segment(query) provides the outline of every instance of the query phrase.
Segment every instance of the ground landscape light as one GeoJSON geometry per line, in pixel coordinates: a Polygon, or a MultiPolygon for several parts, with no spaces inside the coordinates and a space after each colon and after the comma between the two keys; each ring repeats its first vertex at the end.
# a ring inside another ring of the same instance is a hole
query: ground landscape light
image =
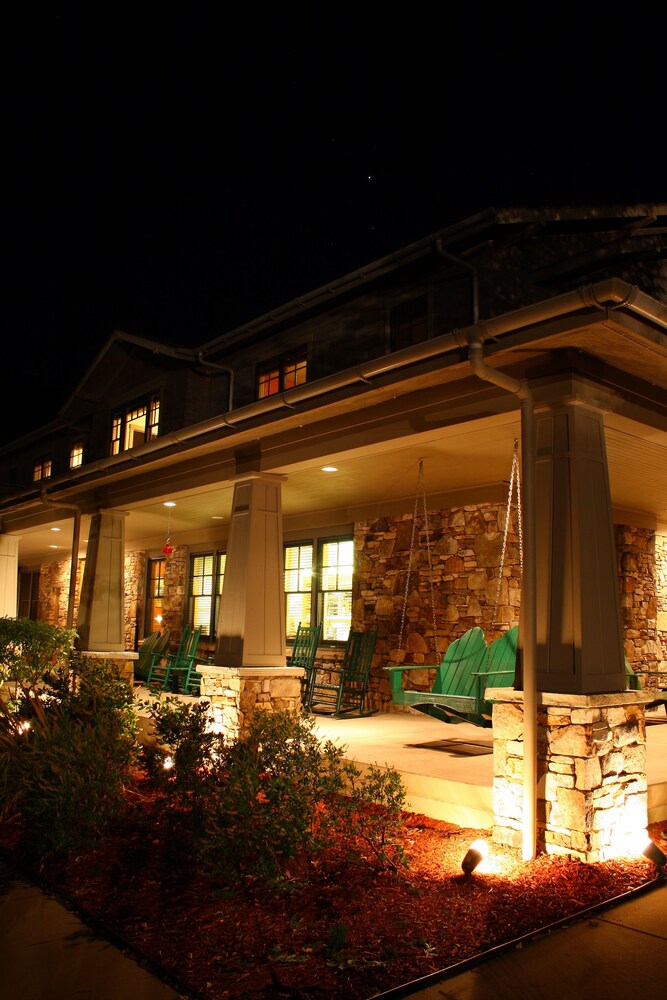
{"type": "Polygon", "coordinates": [[[661,872],[667,862],[667,858],[657,845],[650,839],[647,845],[642,852],[648,860],[652,861],[658,871],[661,872]]]}
{"type": "Polygon", "coordinates": [[[488,852],[488,846],[485,840],[476,840],[470,846],[462,862],[462,869],[465,875],[471,874],[483,860],[488,852]]]}

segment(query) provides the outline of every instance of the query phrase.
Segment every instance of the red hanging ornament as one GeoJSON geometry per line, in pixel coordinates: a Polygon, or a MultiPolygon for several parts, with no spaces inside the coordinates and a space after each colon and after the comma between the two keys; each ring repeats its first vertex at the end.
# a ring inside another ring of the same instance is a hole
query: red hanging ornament
{"type": "Polygon", "coordinates": [[[164,505],[168,507],[168,524],[167,537],[166,542],[161,551],[166,555],[170,555],[173,551],[173,547],[170,543],[171,517],[171,508],[173,505],[172,501],[164,505]]]}

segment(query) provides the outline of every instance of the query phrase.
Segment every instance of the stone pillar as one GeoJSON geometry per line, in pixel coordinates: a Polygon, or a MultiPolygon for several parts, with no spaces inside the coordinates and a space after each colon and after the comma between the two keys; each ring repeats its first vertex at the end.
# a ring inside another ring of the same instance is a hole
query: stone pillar
{"type": "Polygon", "coordinates": [[[124,528],[126,512],[114,510],[103,510],[92,516],[76,627],[78,632],[77,649],[105,652],[125,651],[124,620],[124,528]]]}
{"type": "MultiPolygon", "coordinates": [[[[646,738],[644,706],[651,698],[647,692],[629,691],[602,695],[574,695],[538,693],[538,737],[537,846],[542,852],[567,855],[592,864],[625,853],[647,825],[646,738]]],[[[523,693],[509,689],[491,689],[488,693],[495,702],[493,709],[494,756],[494,841],[520,849],[522,842],[523,808],[523,693]]]]}
{"type": "Polygon", "coordinates": [[[304,673],[303,668],[230,668],[203,664],[197,669],[201,675],[200,695],[210,701],[214,727],[229,739],[245,733],[254,714],[259,711],[268,712],[286,711],[297,715],[301,707],[301,684],[304,673]]]}
{"type": "Polygon", "coordinates": [[[18,565],[19,537],[4,534],[0,534],[0,617],[16,618],[17,614],[18,592],[18,565]]]}
{"type": "Polygon", "coordinates": [[[252,473],[238,480],[234,491],[222,601],[214,663],[219,666],[284,668],[286,663],[281,486],[284,477],[252,473]]]}
{"type": "MultiPolygon", "coordinates": [[[[558,386],[559,401],[540,404],[536,417],[536,600],[537,624],[537,690],[578,694],[624,691],[626,684],[620,621],[617,568],[602,413],[585,400],[586,388],[576,387],[577,399],[565,401],[558,386]]],[[[521,674],[521,659],[519,655],[519,678],[521,674]]]]}

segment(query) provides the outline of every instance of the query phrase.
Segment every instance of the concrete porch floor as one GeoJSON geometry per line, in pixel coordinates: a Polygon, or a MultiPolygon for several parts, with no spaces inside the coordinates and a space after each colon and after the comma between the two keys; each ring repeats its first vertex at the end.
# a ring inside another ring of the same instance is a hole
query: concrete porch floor
{"type": "MultiPolygon", "coordinates": [[[[465,827],[489,830],[493,825],[492,791],[493,779],[493,730],[479,728],[467,723],[449,725],[416,712],[408,714],[380,714],[364,717],[333,718],[325,715],[315,715],[315,727],[319,737],[347,748],[346,755],[362,768],[371,764],[392,767],[401,773],[407,793],[406,809],[465,827]]],[[[648,823],[667,820],[667,714],[663,706],[646,712],[648,803],[648,823]]]]}

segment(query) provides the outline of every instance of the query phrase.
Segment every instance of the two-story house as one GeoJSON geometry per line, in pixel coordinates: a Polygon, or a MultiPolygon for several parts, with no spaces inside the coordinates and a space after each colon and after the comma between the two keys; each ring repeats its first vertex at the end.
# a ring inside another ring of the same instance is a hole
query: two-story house
{"type": "Polygon", "coordinates": [[[351,627],[378,630],[371,699],[376,709],[391,707],[382,667],[398,657],[432,666],[450,641],[475,623],[493,634],[527,614],[539,685],[546,690],[601,691],[621,689],[624,655],[655,684],[667,673],[667,205],[491,210],[462,220],[198,346],[175,347],[115,332],[49,425],[0,450],[0,587],[3,614],[26,614],[77,627],[83,650],[132,651],[146,634],[167,626],[176,640],[185,623],[202,628],[202,646],[221,667],[281,670],[298,622],[323,624],[320,659],[336,658],[351,627]],[[508,491],[516,441],[521,455],[521,507],[508,491]]]}

